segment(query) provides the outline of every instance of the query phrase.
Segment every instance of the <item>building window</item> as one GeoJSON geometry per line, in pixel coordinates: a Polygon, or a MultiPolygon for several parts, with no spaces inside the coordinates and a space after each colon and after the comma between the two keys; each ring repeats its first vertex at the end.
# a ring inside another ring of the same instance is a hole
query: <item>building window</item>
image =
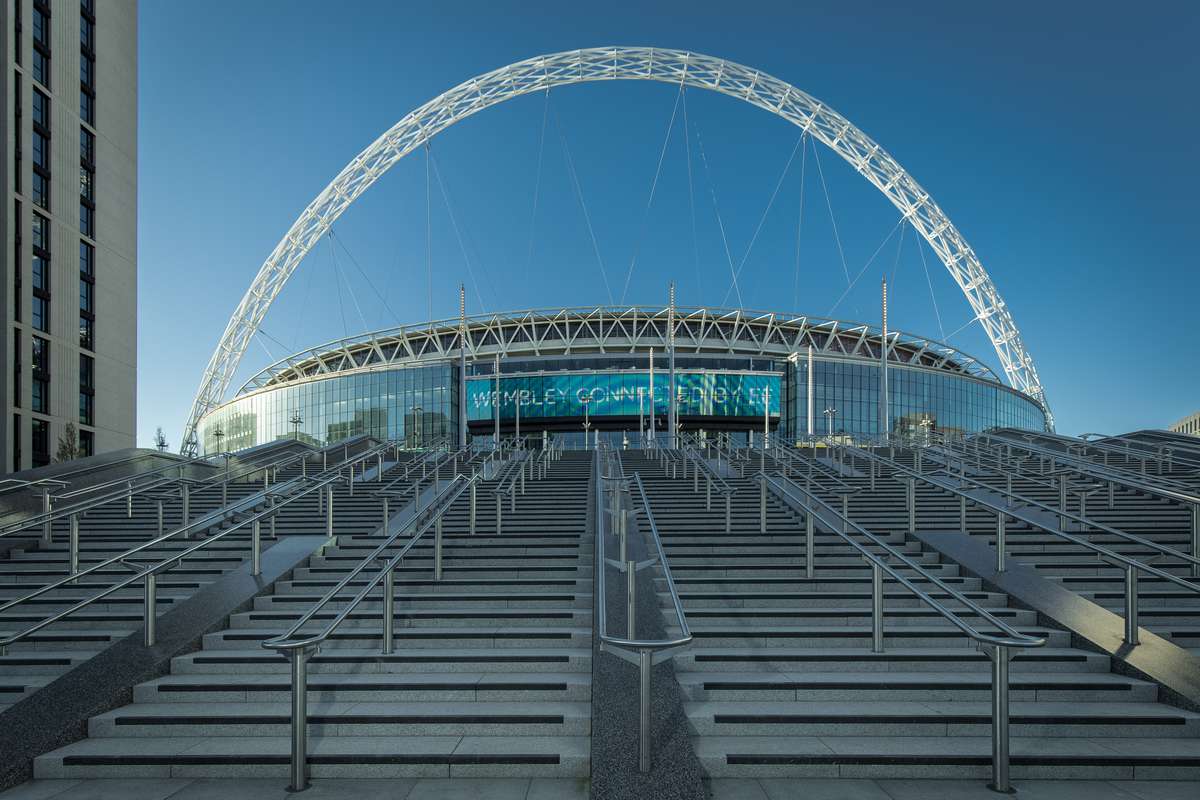
{"type": "Polygon", "coordinates": [[[34,296],[32,304],[32,324],[35,329],[42,332],[49,332],[49,302],[46,298],[34,296]]]}
{"type": "Polygon", "coordinates": [[[94,162],[95,138],[93,134],[84,128],[80,128],[80,153],[81,163],[89,168],[93,166],[94,162]]]}
{"type": "Polygon", "coordinates": [[[50,345],[49,341],[40,337],[34,336],[32,340],[31,362],[32,366],[33,378],[31,385],[31,407],[33,411],[49,415],[50,345]]]}
{"type": "MultiPolygon", "coordinates": [[[[21,64],[22,60],[22,34],[23,30],[22,17],[22,3],[18,0],[14,5],[14,59],[16,64],[21,64]]],[[[14,438],[18,438],[16,425],[14,423],[14,438]]],[[[14,463],[14,470],[19,469],[18,465],[14,463]]],[[[20,461],[14,458],[14,462],[20,461]]]]}
{"type": "Polygon", "coordinates": [[[80,206],[80,218],[79,227],[82,234],[94,239],[95,237],[95,228],[94,224],[95,216],[95,211],[87,202],[81,199],[80,206]]]}
{"type": "Polygon", "coordinates": [[[86,168],[81,165],[80,170],[80,198],[90,201],[94,201],[94,175],[91,170],[86,168]]]}
{"type": "Polygon", "coordinates": [[[81,87],[86,87],[89,91],[94,83],[94,60],[89,56],[82,54],[80,75],[81,87]]]}
{"type": "Polygon", "coordinates": [[[35,0],[33,7],[33,77],[44,86],[50,87],[50,13],[47,5],[35,0]]]}
{"type": "Polygon", "coordinates": [[[32,144],[33,166],[49,172],[49,142],[48,137],[39,132],[35,131],[31,138],[32,144]]]}
{"type": "Polygon", "coordinates": [[[80,347],[90,350],[95,350],[94,343],[94,319],[81,313],[79,325],[79,339],[80,347]]]}
{"type": "MultiPolygon", "coordinates": [[[[21,192],[22,164],[21,133],[22,129],[22,104],[21,73],[15,71],[13,84],[14,98],[14,192],[21,192]]],[[[17,7],[21,7],[18,2],[17,7]]]]}
{"type": "Polygon", "coordinates": [[[79,430],[79,457],[88,457],[94,455],[94,435],[93,431],[79,430]]]}
{"type": "Polygon", "coordinates": [[[49,211],[50,209],[50,182],[48,177],[44,175],[39,171],[35,170],[32,176],[32,198],[34,203],[43,209],[49,211]]]}
{"type": "Polygon", "coordinates": [[[39,126],[47,132],[51,131],[50,101],[48,97],[38,89],[34,87],[32,94],[33,121],[34,125],[39,126]]]}
{"type": "Polygon", "coordinates": [[[14,279],[14,321],[20,322],[22,318],[22,285],[23,259],[21,230],[23,221],[22,206],[20,200],[14,200],[14,240],[13,261],[14,267],[13,271],[14,279]]]}
{"type": "Polygon", "coordinates": [[[44,420],[33,419],[31,427],[31,437],[32,463],[34,467],[44,466],[50,463],[49,444],[49,423],[44,420]]]}
{"type": "Polygon", "coordinates": [[[15,472],[21,470],[21,416],[18,414],[13,414],[12,437],[13,442],[12,449],[12,470],[15,472]]]}
{"type": "Polygon", "coordinates": [[[94,278],[95,274],[95,255],[94,246],[81,240],[79,248],[81,277],[94,278]]]}
{"type": "Polygon", "coordinates": [[[32,244],[35,250],[39,250],[48,257],[50,253],[50,220],[40,214],[34,213],[32,223],[32,244]]]}
{"type": "MultiPolygon", "coordinates": [[[[13,408],[21,408],[21,391],[22,363],[21,334],[19,330],[14,330],[13,335],[13,408]]],[[[15,427],[13,435],[17,435],[15,427]]]]}
{"type": "Polygon", "coordinates": [[[93,420],[94,416],[94,397],[92,393],[81,390],[79,396],[79,418],[81,423],[90,425],[94,424],[93,420]]]}
{"type": "Polygon", "coordinates": [[[81,90],[80,101],[80,115],[83,120],[89,124],[95,126],[95,97],[88,91],[81,90]]]}
{"type": "Polygon", "coordinates": [[[93,301],[94,287],[90,281],[81,278],[79,287],[80,297],[80,308],[81,312],[94,313],[93,301]]]}
{"type": "Polygon", "coordinates": [[[50,282],[49,265],[47,260],[41,256],[36,255],[31,258],[31,271],[33,280],[32,285],[34,289],[46,292],[50,292],[50,282]]]}

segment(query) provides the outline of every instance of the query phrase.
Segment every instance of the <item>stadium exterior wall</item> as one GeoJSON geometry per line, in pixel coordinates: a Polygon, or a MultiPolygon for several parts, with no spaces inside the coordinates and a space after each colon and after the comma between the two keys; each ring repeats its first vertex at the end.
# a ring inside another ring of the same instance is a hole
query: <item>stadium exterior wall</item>
{"type": "MultiPolygon", "coordinates": [[[[663,310],[564,310],[471,318],[466,324],[465,416],[470,437],[491,436],[495,428],[495,404],[499,396],[501,433],[514,431],[519,400],[521,433],[581,439],[585,396],[589,423],[618,441],[650,425],[652,409],[658,430],[665,430],[669,393],[663,310]],[[651,394],[650,348],[654,348],[654,390],[651,394]],[[500,363],[499,395],[494,373],[500,363]]],[[[676,398],[680,424],[684,429],[727,430],[739,435],[762,430],[765,404],[770,428],[796,441],[809,434],[808,351],[812,347],[812,434],[841,433],[863,438],[879,434],[880,335],[863,325],[806,318],[701,309],[678,310],[676,352],[676,398]]],[[[202,453],[235,450],[293,436],[318,444],[367,433],[420,446],[445,436],[457,440],[460,415],[460,362],[458,325],[446,322],[370,334],[288,358],[251,380],[239,395],[205,416],[199,427],[202,453]]],[[[1044,430],[1046,417],[1036,400],[1007,386],[976,360],[943,345],[900,334],[888,340],[890,429],[901,433],[931,430],[972,432],[998,426],[1044,430]]]]}

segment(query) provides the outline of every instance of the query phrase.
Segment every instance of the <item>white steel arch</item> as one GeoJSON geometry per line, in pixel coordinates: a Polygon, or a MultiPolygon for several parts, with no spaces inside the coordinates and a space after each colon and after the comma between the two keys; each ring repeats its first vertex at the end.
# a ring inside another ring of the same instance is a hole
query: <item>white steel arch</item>
{"type": "Polygon", "coordinates": [[[1053,425],[1040,379],[1010,312],[976,254],[929,194],[878,144],[831,108],[792,85],[749,67],[714,57],[677,50],[637,47],[607,47],[576,50],[534,57],[470,79],[413,110],[354,158],[303,212],[264,262],[233,314],[203,374],[182,439],[184,452],[195,452],[197,426],[201,418],[220,403],[248,345],[271,304],[298,264],[350,204],[399,160],[454,123],[507,99],[571,84],[611,80],[649,80],[709,90],[743,100],[794,123],[834,151],[888,198],[929,244],[955,280],[990,339],[1010,384],[1034,397],[1046,409],[1049,425],[1053,425]]]}

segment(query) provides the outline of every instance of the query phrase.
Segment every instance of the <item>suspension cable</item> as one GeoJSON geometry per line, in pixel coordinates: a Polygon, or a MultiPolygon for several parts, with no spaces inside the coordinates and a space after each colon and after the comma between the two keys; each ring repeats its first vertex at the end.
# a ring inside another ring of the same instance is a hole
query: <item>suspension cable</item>
{"type": "Polygon", "coordinates": [[[579,180],[569,148],[560,116],[555,108],[554,113],[557,129],[567,164],[569,176],[578,201],[582,209],[596,259],[599,266],[610,304],[614,303],[614,298],[604,262],[599,249],[598,243],[579,180]]]}
{"type": "Polygon", "coordinates": [[[426,257],[428,304],[428,314],[427,318],[432,325],[433,319],[433,283],[432,260],[432,231],[431,208],[430,159],[430,147],[427,140],[424,147],[425,152],[426,202],[426,257]]]}
{"type": "Polygon", "coordinates": [[[667,149],[673,129],[683,92],[682,82],[677,93],[667,129],[661,148],[656,168],[652,180],[644,212],[642,221],[634,247],[620,299],[622,305],[625,299],[646,230],[649,216],[667,149]]]}
{"type": "MultiPolygon", "coordinates": [[[[351,284],[345,276],[336,257],[336,252],[333,248],[334,239],[331,225],[328,230],[331,251],[334,255],[334,266],[338,276],[345,284],[347,292],[350,296],[357,312],[360,318],[364,331],[371,329],[366,321],[351,284]]],[[[345,326],[345,318],[343,312],[343,321],[345,326]]],[[[345,335],[349,336],[348,329],[345,335]]]]}
{"type": "MultiPolygon", "coordinates": [[[[794,300],[792,310],[797,311],[799,307],[799,286],[801,243],[801,237],[806,189],[805,179],[806,175],[807,145],[802,145],[802,160],[800,178],[800,195],[796,234],[794,282],[794,300]]],[[[808,137],[808,132],[806,128],[802,132],[802,138],[808,137]]]]}
{"type": "Polygon", "coordinates": [[[861,269],[831,308],[826,316],[831,317],[836,309],[849,294],[858,281],[870,266],[892,237],[905,221],[906,217],[902,214],[901,216],[861,269]]]}
{"type": "Polygon", "coordinates": [[[820,181],[825,198],[838,252],[847,282],[847,291],[851,288],[852,284],[843,247],[832,207],[831,200],[827,187],[815,141],[811,144],[820,177],[820,181]]]}
{"type": "Polygon", "coordinates": [[[526,264],[522,283],[526,285],[532,264],[535,242],[536,224],[539,201],[541,176],[542,177],[545,136],[549,112],[550,91],[547,87],[545,93],[544,108],[539,140],[538,157],[530,226],[530,231],[526,264]]]}
{"type": "Polygon", "coordinates": [[[390,306],[385,298],[349,250],[348,247],[331,225],[329,229],[330,234],[334,241],[338,244],[362,277],[378,298],[383,306],[395,320],[398,326],[402,326],[403,322],[398,315],[390,306]]]}
{"type": "Polygon", "coordinates": [[[690,143],[690,135],[686,94],[686,87],[683,87],[682,103],[684,116],[683,123],[687,163],[690,215],[697,297],[703,297],[703,284],[701,276],[697,229],[692,162],[690,143]]]}
{"type": "Polygon", "coordinates": [[[939,330],[939,335],[944,342],[945,336],[942,320],[932,285],[928,267],[924,253],[924,239],[918,236],[917,241],[917,245],[924,271],[939,330]]]}
{"type": "Polygon", "coordinates": [[[483,300],[468,251],[447,190],[441,175],[436,156],[430,152],[434,177],[438,184],[454,231],[471,281],[479,302],[481,311],[486,312],[486,305],[483,300]]]}
{"type": "Polygon", "coordinates": [[[739,308],[743,306],[743,302],[732,257],[729,246],[724,224],[720,212],[714,185],[703,145],[701,134],[697,124],[697,144],[710,190],[710,194],[721,236],[728,265],[730,270],[732,282],[737,295],[739,308]]]}
{"type": "MultiPolygon", "coordinates": [[[[747,262],[755,244],[794,160],[795,155],[804,139],[803,131],[795,144],[775,186],[774,190],[759,220],[756,228],[735,273],[735,279],[739,277],[747,262]]],[[[732,285],[727,290],[722,300],[722,306],[727,302],[732,285]]]]}
{"type": "Polygon", "coordinates": [[[337,265],[336,254],[334,250],[332,235],[328,235],[328,240],[332,263],[334,267],[334,281],[338,299],[339,312],[343,323],[344,337],[348,337],[348,327],[345,316],[344,308],[344,304],[341,291],[340,274],[337,269],[337,265]]]}

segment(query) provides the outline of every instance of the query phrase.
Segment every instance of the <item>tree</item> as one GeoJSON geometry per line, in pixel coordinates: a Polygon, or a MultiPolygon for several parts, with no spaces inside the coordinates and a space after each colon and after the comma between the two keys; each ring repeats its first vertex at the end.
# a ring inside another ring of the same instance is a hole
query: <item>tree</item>
{"type": "Polygon", "coordinates": [[[156,447],[160,452],[164,452],[168,449],[169,445],[162,428],[159,426],[156,431],[154,439],[154,443],[156,447]]]}
{"type": "Polygon", "coordinates": [[[58,441],[58,448],[56,456],[56,461],[60,463],[72,460],[78,458],[80,454],[78,444],[76,428],[73,423],[68,422],[65,426],[61,435],[58,441]]]}

